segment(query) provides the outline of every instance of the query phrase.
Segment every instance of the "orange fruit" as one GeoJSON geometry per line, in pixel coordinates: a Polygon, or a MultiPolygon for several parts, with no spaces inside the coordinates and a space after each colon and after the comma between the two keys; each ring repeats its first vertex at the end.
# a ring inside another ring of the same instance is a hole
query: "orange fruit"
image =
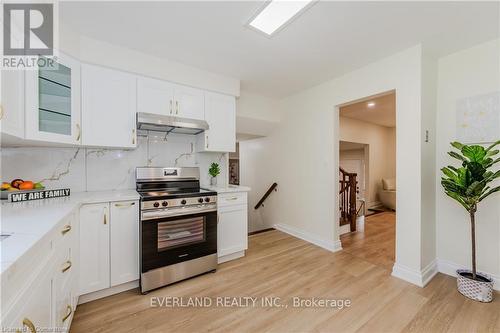
{"type": "Polygon", "coordinates": [[[34,183],[31,181],[27,181],[23,182],[23,183],[19,185],[19,189],[22,190],[30,190],[34,188],[34,183]]]}

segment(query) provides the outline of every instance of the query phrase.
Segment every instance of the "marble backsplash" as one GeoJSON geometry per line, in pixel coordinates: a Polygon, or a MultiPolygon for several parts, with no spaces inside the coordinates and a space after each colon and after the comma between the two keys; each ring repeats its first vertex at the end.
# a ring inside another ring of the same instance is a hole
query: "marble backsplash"
{"type": "Polygon", "coordinates": [[[84,191],[135,189],[135,168],[139,166],[196,166],[200,168],[201,184],[209,184],[208,168],[212,162],[217,162],[221,167],[221,174],[217,177],[218,184],[227,185],[227,153],[195,153],[195,137],[188,135],[177,135],[171,134],[165,139],[162,135],[138,138],[138,148],[131,150],[91,148],[50,148],[34,147],[2,148],[0,153],[1,161],[1,181],[10,181],[16,178],[27,179],[35,181],[42,181],[47,188],[63,188],[67,187],[76,192],[84,191]]]}

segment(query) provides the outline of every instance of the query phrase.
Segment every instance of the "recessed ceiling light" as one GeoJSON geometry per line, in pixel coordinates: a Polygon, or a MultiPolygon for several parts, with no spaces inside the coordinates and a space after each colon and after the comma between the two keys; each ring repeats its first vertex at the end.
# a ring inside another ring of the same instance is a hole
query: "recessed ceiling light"
{"type": "Polygon", "coordinates": [[[375,102],[370,102],[366,104],[368,105],[367,106],[370,108],[372,108],[376,105],[375,102]]]}
{"type": "Polygon", "coordinates": [[[316,0],[300,1],[272,0],[250,21],[249,26],[258,30],[270,36],[287,23],[291,21],[295,17],[309,5],[313,3],[316,0]]]}

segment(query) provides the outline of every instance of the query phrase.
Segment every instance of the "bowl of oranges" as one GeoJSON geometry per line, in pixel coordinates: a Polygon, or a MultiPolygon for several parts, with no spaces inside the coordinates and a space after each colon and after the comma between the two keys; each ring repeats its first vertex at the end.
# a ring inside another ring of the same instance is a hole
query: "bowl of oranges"
{"type": "Polygon", "coordinates": [[[18,178],[10,182],[2,182],[1,188],[1,198],[7,200],[8,194],[16,191],[23,192],[28,192],[33,191],[44,190],[45,188],[41,182],[35,182],[28,180],[23,180],[18,178]]]}

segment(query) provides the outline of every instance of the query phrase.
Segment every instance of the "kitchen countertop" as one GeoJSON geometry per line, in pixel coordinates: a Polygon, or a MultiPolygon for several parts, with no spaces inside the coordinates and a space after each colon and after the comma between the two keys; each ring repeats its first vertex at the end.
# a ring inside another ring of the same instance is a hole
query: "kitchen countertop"
{"type": "Polygon", "coordinates": [[[33,201],[14,203],[3,201],[0,206],[1,226],[1,235],[11,235],[1,241],[1,273],[8,269],[12,263],[17,260],[46,235],[63,219],[72,213],[83,204],[133,200],[139,200],[139,194],[134,190],[120,190],[114,191],[76,192],[67,197],[37,200],[33,201]]]}
{"type": "Polygon", "coordinates": [[[215,191],[218,193],[229,193],[244,192],[248,192],[252,189],[249,187],[236,185],[218,186],[202,185],[201,187],[208,190],[215,191]]]}

